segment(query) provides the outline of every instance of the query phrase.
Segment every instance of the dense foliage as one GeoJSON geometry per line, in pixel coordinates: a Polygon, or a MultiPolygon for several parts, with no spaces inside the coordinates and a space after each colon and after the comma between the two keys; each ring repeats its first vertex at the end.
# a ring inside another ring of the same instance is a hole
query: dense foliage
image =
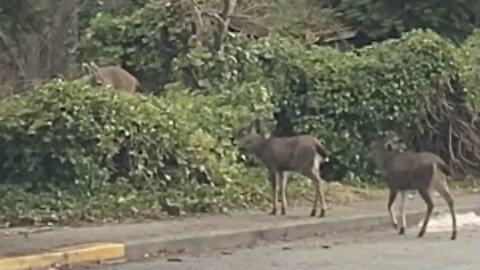
{"type": "MultiPolygon", "coordinates": [[[[243,124],[254,113],[268,113],[268,92],[262,92],[253,84],[240,85],[233,95],[206,96],[202,95],[189,95],[179,86],[160,99],[138,95],[91,88],[78,83],[53,82],[42,86],[38,90],[21,97],[16,97],[2,102],[0,114],[0,170],[2,185],[13,185],[31,194],[50,192],[61,197],[62,192],[74,192],[82,197],[93,198],[119,190],[127,196],[128,192],[148,192],[157,197],[158,211],[174,213],[181,211],[208,211],[228,206],[228,202],[243,205],[262,198],[263,193],[257,194],[255,189],[261,189],[264,181],[255,183],[250,182],[243,166],[237,163],[237,154],[229,139],[233,128],[243,124]],[[251,107],[240,101],[245,100],[258,100],[258,106],[251,107]]],[[[2,208],[3,212],[16,211],[9,208],[2,208]]],[[[128,196],[132,200],[139,199],[132,194],[128,196]]],[[[3,201],[11,196],[2,196],[3,201]]]]}
{"type": "Polygon", "coordinates": [[[139,9],[131,14],[123,16],[114,16],[108,13],[100,13],[91,21],[91,27],[86,30],[85,38],[77,45],[76,51],[79,59],[89,61],[93,59],[101,65],[120,64],[130,70],[141,80],[142,84],[153,91],[157,91],[170,81],[172,62],[176,56],[184,54],[188,51],[191,32],[188,27],[189,21],[183,18],[184,12],[180,4],[167,5],[167,1],[151,1],[143,8],[139,9]]]}
{"type": "Polygon", "coordinates": [[[480,19],[478,15],[480,11],[480,7],[475,0],[453,0],[449,1],[437,0],[427,0],[419,2],[412,0],[397,1],[391,0],[342,0],[338,1],[334,1],[335,7],[341,14],[353,27],[357,29],[370,40],[379,41],[394,37],[398,37],[403,33],[411,30],[420,28],[425,29],[431,29],[443,36],[451,39],[456,42],[461,42],[467,38],[472,32],[474,28],[480,26],[480,19]]]}
{"type": "Polygon", "coordinates": [[[18,39],[21,33],[28,33],[37,29],[42,20],[39,15],[39,12],[31,1],[25,0],[10,1],[6,0],[0,0],[0,48],[3,49],[9,44],[18,39]]]}
{"type": "MultiPolygon", "coordinates": [[[[337,171],[337,175],[345,175],[347,169],[366,180],[372,177],[372,171],[368,169],[368,161],[364,154],[369,143],[379,131],[392,130],[404,135],[424,129],[429,129],[422,122],[427,116],[427,110],[432,98],[437,92],[442,91],[442,86],[461,71],[457,50],[454,46],[431,31],[415,31],[409,33],[400,39],[383,43],[354,52],[344,53],[334,49],[318,47],[307,50],[302,44],[286,41],[268,42],[271,46],[262,53],[272,56],[265,62],[266,73],[270,75],[272,83],[277,95],[275,104],[279,110],[277,116],[281,133],[311,133],[325,138],[329,148],[342,163],[342,172],[337,171]],[[288,122],[288,126],[281,125],[288,122]]],[[[466,94],[472,99],[476,97],[473,91],[466,94]]]]}
{"type": "MultiPolygon", "coordinates": [[[[468,92],[478,95],[480,95],[480,30],[476,30],[465,42],[462,47],[463,58],[462,60],[464,64],[463,66],[462,77],[464,80],[467,88],[472,90],[468,92]]],[[[474,107],[479,106],[475,99],[469,101],[469,106],[474,107]]]]}
{"type": "MultiPolygon", "coordinates": [[[[377,179],[371,163],[367,158],[368,145],[378,132],[391,131],[398,133],[411,148],[436,152],[451,165],[471,174],[479,171],[475,160],[480,159],[480,134],[478,121],[480,45],[478,33],[473,34],[459,47],[442,35],[459,42],[471,32],[471,26],[455,25],[453,29],[443,27],[443,22],[432,18],[419,22],[408,19],[409,13],[391,23],[382,23],[388,19],[369,16],[375,23],[359,18],[360,28],[368,32],[374,41],[390,37],[393,27],[399,37],[349,52],[307,44],[293,35],[280,35],[251,39],[240,33],[227,35],[221,50],[212,49],[213,26],[205,22],[201,43],[186,1],[128,1],[131,7],[114,12],[92,12],[104,9],[103,2],[93,1],[85,14],[97,14],[81,25],[89,25],[75,49],[76,58],[81,61],[96,61],[99,65],[120,64],[137,75],[144,86],[144,93],[123,93],[100,88],[92,88],[79,82],[52,82],[40,85],[34,91],[7,99],[0,104],[0,215],[13,222],[40,218],[54,221],[97,218],[146,217],[187,212],[222,211],[231,207],[261,205],[269,197],[264,176],[246,166],[231,141],[232,135],[256,115],[272,119],[275,135],[307,133],[324,138],[332,160],[324,166],[323,178],[372,184],[377,179]],[[402,32],[419,27],[436,29],[402,32]]],[[[340,1],[344,9],[349,2],[351,15],[367,1],[340,1]]]]}

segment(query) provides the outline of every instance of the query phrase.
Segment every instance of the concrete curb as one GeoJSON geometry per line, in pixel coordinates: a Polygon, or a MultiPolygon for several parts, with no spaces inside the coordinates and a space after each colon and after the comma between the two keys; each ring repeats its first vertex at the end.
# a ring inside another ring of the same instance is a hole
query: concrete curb
{"type": "Polygon", "coordinates": [[[122,259],[125,257],[125,245],[120,243],[95,243],[91,244],[67,247],[47,252],[24,256],[20,256],[0,258],[0,270],[19,270],[37,268],[44,268],[59,265],[73,265],[85,263],[101,262],[109,260],[122,259]]]}
{"type": "MultiPolygon", "coordinates": [[[[314,222],[309,222],[286,226],[275,226],[254,230],[236,231],[213,234],[207,234],[191,237],[172,239],[161,239],[149,238],[126,242],[126,259],[130,260],[134,260],[147,257],[154,257],[159,255],[192,254],[209,251],[235,249],[236,248],[250,248],[262,242],[272,242],[304,239],[310,237],[329,235],[339,233],[346,233],[356,231],[363,231],[367,232],[383,228],[389,228],[391,225],[388,215],[373,215],[369,216],[355,217],[346,219],[334,220],[326,220],[318,219],[314,222]]],[[[425,211],[411,211],[406,214],[408,225],[417,224],[424,218],[425,211]]],[[[475,212],[480,215],[480,205],[470,205],[472,206],[457,207],[456,212],[458,214],[466,212],[475,212]]],[[[441,212],[439,211],[434,211],[433,216],[441,212]]],[[[392,235],[396,234],[392,227],[392,235]]],[[[459,238],[461,238],[461,229],[459,232],[459,238]]],[[[449,237],[449,234],[444,237],[449,237]]],[[[415,235],[417,232],[415,228],[415,235]]]]}
{"type": "MultiPolygon", "coordinates": [[[[340,219],[314,219],[306,218],[305,222],[288,225],[274,225],[264,228],[256,229],[219,232],[220,233],[199,232],[199,235],[188,237],[167,239],[163,238],[142,238],[122,243],[93,243],[77,246],[73,246],[46,252],[24,256],[8,257],[0,258],[0,270],[22,270],[66,265],[71,266],[117,260],[134,260],[161,255],[192,254],[209,251],[224,250],[239,248],[252,247],[260,243],[302,239],[310,237],[362,231],[366,232],[383,228],[391,228],[390,219],[386,213],[379,215],[359,216],[340,219]]],[[[424,215],[424,211],[407,211],[407,221],[410,225],[419,223],[424,215]]],[[[480,205],[471,205],[467,206],[457,207],[457,213],[472,212],[480,213],[480,205]]],[[[433,215],[439,214],[445,211],[434,211],[433,215]]],[[[459,230],[459,239],[463,233],[459,230]]],[[[392,230],[392,236],[396,233],[392,230]]]]}

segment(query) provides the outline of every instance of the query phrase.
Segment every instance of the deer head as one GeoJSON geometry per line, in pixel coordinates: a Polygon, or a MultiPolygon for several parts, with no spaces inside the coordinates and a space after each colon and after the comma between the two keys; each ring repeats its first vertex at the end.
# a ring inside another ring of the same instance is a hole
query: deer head
{"type": "Polygon", "coordinates": [[[248,151],[254,151],[263,145],[264,143],[270,136],[269,132],[263,119],[256,118],[250,123],[246,129],[241,130],[236,134],[235,139],[235,143],[240,149],[244,149],[248,151]]]}
{"type": "Polygon", "coordinates": [[[393,134],[383,134],[378,136],[376,140],[373,141],[370,145],[370,150],[366,157],[373,159],[377,165],[383,164],[384,161],[388,158],[390,154],[398,149],[399,141],[399,137],[393,134]]]}
{"type": "Polygon", "coordinates": [[[94,62],[90,62],[90,64],[86,63],[83,63],[82,66],[84,72],[88,74],[89,82],[90,82],[92,86],[97,86],[104,85],[107,83],[101,75],[100,73],[100,69],[94,62]]]}

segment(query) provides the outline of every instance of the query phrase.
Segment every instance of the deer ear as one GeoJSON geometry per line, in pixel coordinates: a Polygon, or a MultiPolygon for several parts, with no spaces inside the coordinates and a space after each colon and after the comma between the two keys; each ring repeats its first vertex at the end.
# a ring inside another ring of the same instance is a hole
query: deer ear
{"type": "Polygon", "coordinates": [[[98,76],[99,74],[99,68],[93,61],[91,62],[90,63],[90,73],[93,75],[98,76]]]}
{"type": "Polygon", "coordinates": [[[258,126],[261,134],[262,134],[267,137],[271,136],[270,135],[269,130],[267,126],[266,122],[264,118],[258,120],[258,126]]]}
{"type": "Polygon", "coordinates": [[[91,61],[90,64],[91,67],[98,70],[99,68],[97,64],[95,62],[91,61]]]}
{"type": "Polygon", "coordinates": [[[257,132],[257,119],[253,119],[250,123],[247,128],[247,132],[250,134],[256,134],[257,132]]]}
{"type": "Polygon", "coordinates": [[[388,151],[393,151],[393,149],[394,151],[393,146],[391,142],[387,142],[385,145],[385,149],[388,151]]]}
{"type": "Polygon", "coordinates": [[[82,65],[82,72],[85,73],[83,74],[94,75],[92,67],[87,63],[84,62],[82,65]]]}

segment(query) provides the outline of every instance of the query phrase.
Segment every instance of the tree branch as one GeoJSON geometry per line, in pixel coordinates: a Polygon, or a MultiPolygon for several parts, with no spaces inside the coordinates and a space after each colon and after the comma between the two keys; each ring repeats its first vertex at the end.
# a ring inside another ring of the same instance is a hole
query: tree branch
{"type": "Polygon", "coordinates": [[[230,21],[230,16],[232,15],[237,4],[237,0],[223,0],[223,8],[221,14],[220,12],[220,17],[223,21],[224,22],[218,21],[217,24],[217,29],[215,33],[214,34],[214,40],[213,47],[216,52],[219,52],[223,50],[223,43],[226,36],[228,32],[228,28],[230,21]]]}
{"type": "Polygon", "coordinates": [[[196,0],[192,0],[192,4],[191,6],[193,19],[194,19],[195,26],[196,40],[197,45],[201,44],[203,40],[203,36],[205,29],[202,17],[202,11],[199,4],[198,4],[196,0]]]}

